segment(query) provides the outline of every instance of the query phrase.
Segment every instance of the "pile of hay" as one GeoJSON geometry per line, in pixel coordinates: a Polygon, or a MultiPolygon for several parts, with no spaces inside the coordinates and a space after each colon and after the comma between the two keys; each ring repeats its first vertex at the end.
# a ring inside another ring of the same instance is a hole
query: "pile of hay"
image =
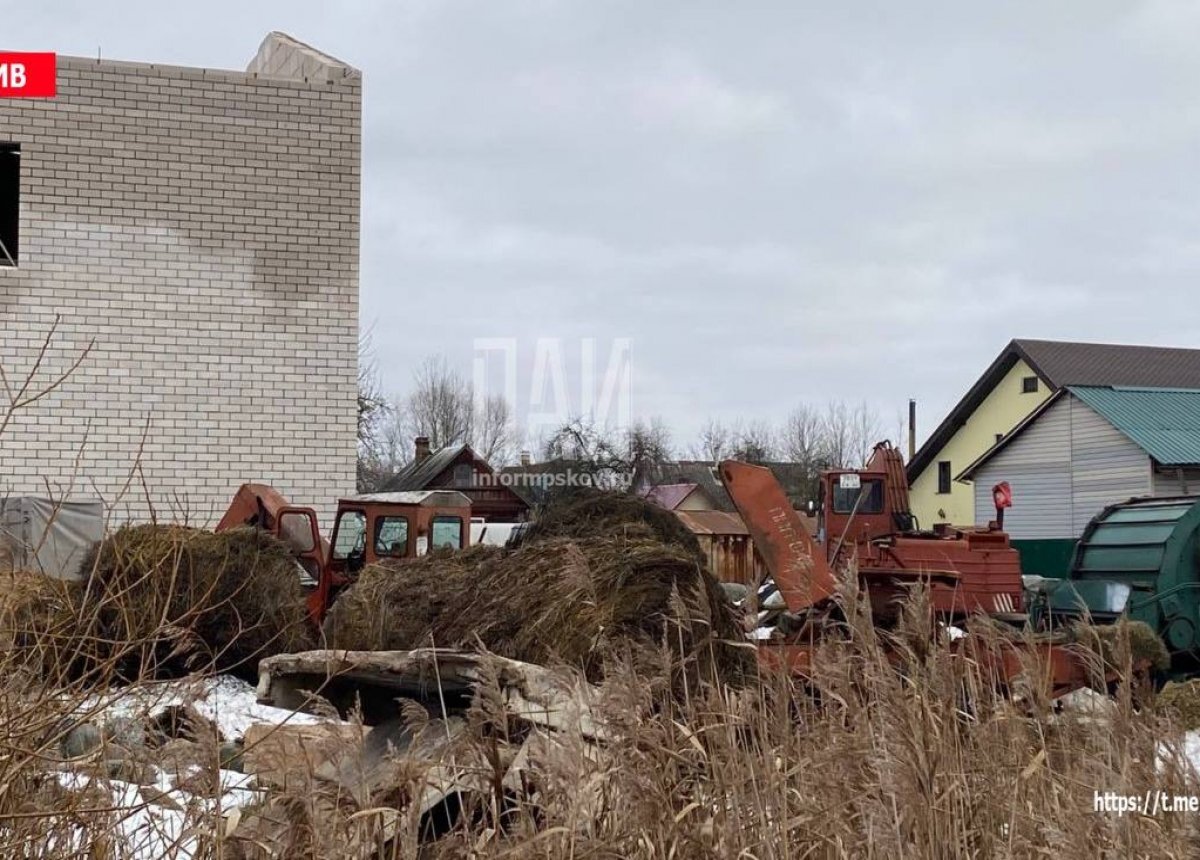
{"type": "Polygon", "coordinates": [[[699,560],[703,560],[704,556],[696,537],[672,512],[628,493],[606,492],[587,487],[566,490],[552,497],[543,507],[526,531],[523,540],[527,542],[536,542],[558,537],[579,538],[604,537],[647,537],[679,548],[699,560]]]}
{"type": "Polygon", "coordinates": [[[1189,731],[1200,728],[1200,680],[1191,680],[1183,683],[1171,682],[1165,685],[1156,698],[1157,705],[1160,710],[1173,716],[1177,721],[1180,728],[1189,731]]]}
{"type": "Polygon", "coordinates": [[[532,534],[514,551],[479,546],[460,553],[439,552],[417,559],[369,566],[333,606],[324,628],[331,647],[368,650],[404,650],[427,646],[482,647],[509,658],[540,664],[564,664],[582,669],[593,681],[603,677],[605,662],[616,656],[650,672],[663,665],[657,655],[670,653],[676,672],[685,667],[690,677],[735,679],[747,671],[751,659],[732,607],[723,598],[717,581],[680,539],[664,541],[657,535],[670,533],[641,500],[593,492],[597,508],[589,513],[576,494],[572,499],[573,519],[560,516],[532,534]],[[629,532],[622,528],[621,510],[632,512],[629,532]]]}
{"type": "Polygon", "coordinates": [[[39,572],[11,571],[0,573],[0,650],[6,657],[6,666],[32,670],[41,675],[64,675],[81,645],[80,626],[77,611],[79,592],[78,584],[47,576],[39,572]]]}
{"type": "Polygon", "coordinates": [[[139,525],[120,529],[95,546],[81,568],[89,575],[82,588],[81,609],[92,621],[92,633],[100,640],[103,656],[114,661],[122,677],[167,677],[201,669],[233,672],[256,678],[258,661],[261,657],[312,647],[304,594],[295,561],[286,545],[262,530],[245,527],[216,533],[173,525],[139,525]]]}
{"type": "Polygon", "coordinates": [[[1166,671],[1171,665],[1170,655],[1162,640],[1151,627],[1143,622],[1123,619],[1114,624],[1098,625],[1077,624],[1068,629],[1067,634],[1070,640],[1087,646],[1101,656],[1107,668],[1120,670],[1124,668],[1127,655],[1134,662],[1144,662],[1158,671],[1166,671]]]}

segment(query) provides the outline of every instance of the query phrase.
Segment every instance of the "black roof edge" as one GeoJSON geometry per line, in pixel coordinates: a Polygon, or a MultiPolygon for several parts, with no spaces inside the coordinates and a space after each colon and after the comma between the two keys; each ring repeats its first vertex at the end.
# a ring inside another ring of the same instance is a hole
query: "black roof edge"
{"type": "Polygon", "coordinates": [[[1041,415],[1046,411],[1065,394],[1070,390],[1066,386],[1057,390],[997,442],[984,452],[965,468],[953,479],[957,482],[972,482],[971,474],[1016,439],[1041,415]]]}
{"type": "Polygon", "coordinates": [[[1012,339],[920,448],[906,467],[907,476],[910,486],[930,464],[936,455],[949,441],[991,391],[999,380],[1015,365],[1018,359],[1027,363],[1043,381],[1053,389],[1058,388],[1031,358],[1021,345],[1019,339],[1012,339]]]}

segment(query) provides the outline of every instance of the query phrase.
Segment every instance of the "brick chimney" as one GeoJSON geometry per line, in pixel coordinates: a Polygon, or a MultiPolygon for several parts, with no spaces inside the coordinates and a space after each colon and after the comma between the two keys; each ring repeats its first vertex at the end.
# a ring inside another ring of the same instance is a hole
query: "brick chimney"
{"type": "Polygon", "coordinates": [[[519,461],[521,466],[529,466],[531,463],[531,454],[529,450],[524,450],[520,452],[519,461]]]}
{"type": "Polygon", "coordinates": [[[415,438],[415,462],[420,463],[429,457],[431,453],[430,442],[428,436],[419,436],[415,438]]]}

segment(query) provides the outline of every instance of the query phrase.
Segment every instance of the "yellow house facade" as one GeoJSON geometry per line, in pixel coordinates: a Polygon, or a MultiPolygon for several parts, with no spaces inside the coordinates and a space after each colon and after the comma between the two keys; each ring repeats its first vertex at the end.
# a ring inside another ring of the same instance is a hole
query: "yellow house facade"
{"type": "Polygon", "coordinates": [[[952,427],[944,442],[931,452],[929,462],[914,478],[910,471],[911,497],[912,508],[923,528],[942,522],[958,525],[971,525],[977,523],[972,485],[954,480],[965,468],[985,453],[1055,392],[1024,359],[1017,358],[1010,368],[1000,376],[958,426],[952,427]]]}

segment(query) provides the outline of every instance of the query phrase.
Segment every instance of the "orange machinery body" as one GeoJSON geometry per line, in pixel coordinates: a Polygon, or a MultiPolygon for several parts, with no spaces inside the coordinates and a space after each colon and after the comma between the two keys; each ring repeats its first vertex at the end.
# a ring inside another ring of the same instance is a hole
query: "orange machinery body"
{"type": "Polygon", "coordinates": [[[381,560],[417,557],[432,549],[445,548],[462,549],[468,545],[471,511],[469,499],[460,492],[440,490],[356,495],[339,499],[331,541],[321,539],[316,512],[312,508],[291,505],[279,492],[266,484],[243,484],[236,493],[226,513],[217,526],[218,531],[244,525],[262,528],[289,544],[309,579],[308,612],[313,621],[319,624],[339,591],[352,581],[363,567],[381,560]]]}
{"type": "MultiPolygon", "coordinates": [[[[890,503],[861,523],[857,518],[861,504],[853,513],[837,514],[838,504],[830,504],[834,519],[824,522],[833,537],[824,544],[812,537],[769,469],[735,461],[723,461],[719,467],[720,478],[743,519],[789,612],[800,618],[819,616],[835,607],[839,580],[834,569],[852,569],[847,563],[835,568],[831,561],[856,557],[859,585],[867,591],[876,623],[886,624],[894,616],[897,602],[914,584],[928,583],[938,615],[954,617],[973,605],[988,614],[993,592],[986,585],[989,578],[1009,576],[1009,554],[1016,556],[1003,533],[997,531],[908,537],[895,534],[894,520],[880,521],[890,503]],[[985,587],[963,588],[963,581],[982,576],[985,587]],[[963,566],[965,552],[979,556],[979,566],[963,566]]],[[[1039,681],[1054,696],[1088,685],[1094,678],[1089,660],[1070,647],[1044,641],[985,639],[968,634],[950,644],[953,651],[973,661],[999,685],[1007,685],[1026,671],[1029,655],[1035,655],[1046,674],[1039,681]]],[[[809,673],[820,625],[802,628],[806,632],[759,642],[758,659],[763,667],[783,669],[803,676],[809,673]]],[[[902,495],[894,485],[890,512],[907,512],[907,484],[902,495]]],[[[887,467],[860,472],[862,480],[889,476],[887,467]]],[[[827,493],[837,473],[825,476],[827,493]]]]}
{"type": "Polygon", "coordinates": [[[1023,591],[1019,553],[1011,546],[1008,535],[997,528],[966,529],[940,526],[928,531],[919,530],[910,510],[907,480],[899,452],[888,443],[880,443],[863,471],[840,470],[823,473],[821,516],[826,557],[832,567],[854,562],[864,580],[885,584],[898,579],[925,577],[930,583],[930,596],[935,612],[948,619],[973,613],[1004,614],[1021,613],[1023,591]]]}

